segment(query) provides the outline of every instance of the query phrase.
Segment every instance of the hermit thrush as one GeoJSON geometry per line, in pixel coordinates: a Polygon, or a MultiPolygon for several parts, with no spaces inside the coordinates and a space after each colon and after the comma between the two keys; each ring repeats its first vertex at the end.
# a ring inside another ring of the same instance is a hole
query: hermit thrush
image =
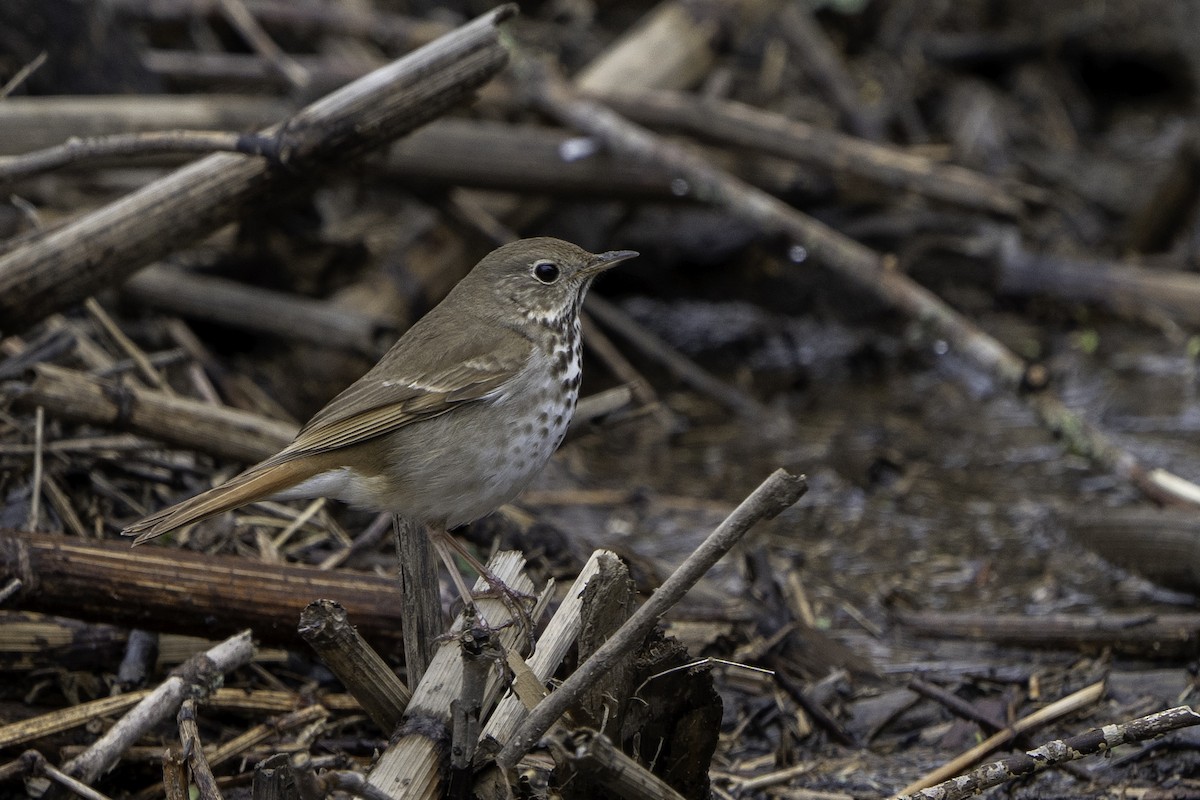
{"type": "Polygon", "coordinates": [[[576,404],[581,378],[580,306],[595,275],[638,254],[625,250],[593,254],[567,242],[551,238],[533,238],[504,245],[483,258],[443,301],[406,332],[372,369],[316,413],[287,448],[222,484],[125,528],[137,544],[183,526],[260,499],[334,498],[372,510],[387,511],[424,524],[435,533],[480,518],[516,496],[543,467],[564,436],[576,404]]]}

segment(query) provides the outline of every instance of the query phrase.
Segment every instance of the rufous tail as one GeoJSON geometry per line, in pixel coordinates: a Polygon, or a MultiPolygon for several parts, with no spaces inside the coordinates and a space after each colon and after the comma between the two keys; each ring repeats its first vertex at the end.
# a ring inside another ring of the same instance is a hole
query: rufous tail
{"type": "Polygon", "coordinates": [[[311,477],[323,468],[314,459],[301,457],[280,462],[273,459],[251,468],[220,485],[149,516],[129,526],[122,531],[123,536],[137,536],[133,542],[135,546],[176,529],[256,501],[264,499],[290,488],[311,477]]]}

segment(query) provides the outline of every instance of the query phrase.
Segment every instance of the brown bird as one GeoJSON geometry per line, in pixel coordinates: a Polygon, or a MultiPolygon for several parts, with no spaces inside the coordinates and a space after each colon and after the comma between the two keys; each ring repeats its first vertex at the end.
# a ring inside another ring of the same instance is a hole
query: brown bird
{"type": "Polygon", "coordinates": [[[285,449],[224,483],[129,526],[124,532],[139,544],[180,527],[262,499],[336,498],[358,507],[387,512],[427,525],[438,543],[450,541],[443,531],[482,517],[518,495],[546,463],[563,438],[575,408],[581,379],[580,307],[595,275],[639,254],[630,250],[592,254],[566,241],[534,237],[504,245],[483,258],[440,303],[402,335],[375,366],[316,413],[285,449]]]}

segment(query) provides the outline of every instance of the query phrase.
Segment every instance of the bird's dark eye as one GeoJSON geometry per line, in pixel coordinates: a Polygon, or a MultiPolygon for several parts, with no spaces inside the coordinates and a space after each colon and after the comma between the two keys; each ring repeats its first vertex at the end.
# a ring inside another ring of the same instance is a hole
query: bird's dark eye
{"type": "Polygon", "coordinates": [[[544,284],[551,284],[559,279],[561,272],[558,265],[549,261],[538,261],[533,268],[533,274],[536,279],[544,284]]]}

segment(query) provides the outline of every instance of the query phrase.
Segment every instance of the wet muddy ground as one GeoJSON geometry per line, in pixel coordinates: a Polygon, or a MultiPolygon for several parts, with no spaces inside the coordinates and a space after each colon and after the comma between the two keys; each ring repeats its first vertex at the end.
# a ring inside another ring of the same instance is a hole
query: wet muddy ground
{"type": "MultiPolygon", "coordinates": [[[[39,243],[137,188],[166,178],[195,151],[129,158],[121,151],[21,174],[0,157],[0,360],[0,597],[0,792],[37,789],[32,751],[60,766],[91,747],[121,712],[94,711],[88,724],[32,734],[20,725],[161,682],[175,665],[248,625],[261,645],[256,665],[235,669],[200,712],[203,744],[228,742],[252,726],[315,710],[321,719],[296,733],[285,725],[215,771],[226,797],[248,796],[254,771],[277,752],[310,753],[320,769],[369,772],[390,739],[295,634],[296,608],[264,621],[246,594],[205,607],[202,597],[126,596],[136,564],[119,535],[122,527],[277,450],[293,429],[359,374],[482,255],[508,236],[558,235],[594,250],[641,250],[593,288],[583,395],[619,388],[627,399],[575,429],[534,485],[510,507],[458,533],[478,547],[523,550],[535,580],[571,581],[595,547],[619,553],[643,602],[759,482],[780,466],[808,476],[809,490],[793,508],[758,526],[666,616],[664,628],[688,653],[652,638],[638,654],[639,682],[619,704],[655,733],[607,731],[625,751],[693,797],[827,799],[888,797],[1011,725],[1025,730],[944,776],[1054,740],[1194,702],[1200,622],[1200,502],[1185,482],[1200,479],[1200,287],[1200,184],[1195,133],[1196,11],[1183,3],[882,2],[798,4],[665,2],[650,17],[641,3],[528,2],[506,30],[513,63],[478,81],[478,102],[361,161],[270,165],[268,190],[204,231],[179,232],[215,209],[160,203],[175,215],[154,228],[82,249],[86,256],[36,293],[12,266],[39,243]],[[74,575],[69,564],[40,582],[28,570],[30,542],[112,554],[117,567],[74,575]],[[573,81],[577,94],[557,106],[520,59],[536,51],[573,81]],[[648,150],[626,129],[600,130],[598,101],[657,132],[648,150]],[[180,398],[233,418],[224,435],[190,436],[197,419],[180,398]],[[1056,396],[1075,415],[1048,424],[1037,399],[1056,396]],[[760,190],[785,202],[765,217],[760,190]]],[[[54,21],[73,3],[13,3],[0,10],[0,76],[16,93],[0,100],[0,155],[12,156],[80,137],[194,126],[254,131],[467,21],[481,4],[333,3],[292,12],[244,0],[311,82],[213,9],[121,1],[113,13],[74,15],[79,31],[54,21]]],[[[231,587],[238,568],[319,568],[365,598],[351,617],[402,676],[390,533],[359,510],[261,505],[204,523],[157,549],[231,587]]],[[[1195,727],[989,789],[996,797],[1173,800],[1200,797],[1195,727]]],[[[173,712],[95,784],[116,797],[163,796],[163,746],[180,743],[173,712]]],[[[579,776],[561,755],[551,778],[501,784],[521,797],[607,797],[605,784],[579,776]]]]}

